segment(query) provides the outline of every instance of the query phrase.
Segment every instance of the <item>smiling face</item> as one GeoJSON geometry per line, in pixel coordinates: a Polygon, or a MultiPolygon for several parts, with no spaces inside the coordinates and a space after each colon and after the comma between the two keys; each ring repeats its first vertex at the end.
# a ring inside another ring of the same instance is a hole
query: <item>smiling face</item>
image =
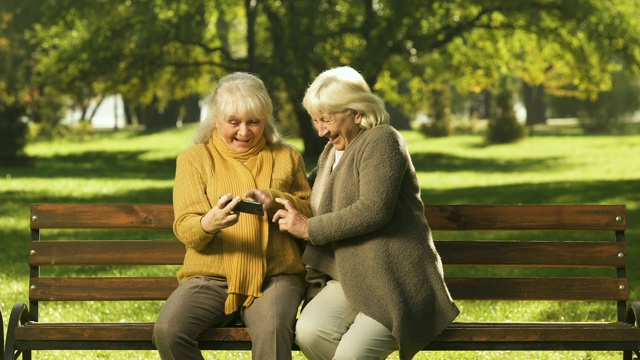
{"type": "Polygon", "coordinates": [[[221,119],[218,120],[218,131],[223,141],[233,150],[239,153],[245,153],[258,143],[259,139],[263,136],[265,128],[266,121],[262,119],[244,118],[237,118],[232,116],[232,117],[221,119]]]}
{"type": "Polygon", "coordinates": [[[319,136],[328,138],[332,145],[338,150],[345,150],[346,148],[361,130],[360,124],[361,120],[361,115],[350,112],[343,112],[345,113],[322,114],[316,118],[312,118],[319,136]]]}

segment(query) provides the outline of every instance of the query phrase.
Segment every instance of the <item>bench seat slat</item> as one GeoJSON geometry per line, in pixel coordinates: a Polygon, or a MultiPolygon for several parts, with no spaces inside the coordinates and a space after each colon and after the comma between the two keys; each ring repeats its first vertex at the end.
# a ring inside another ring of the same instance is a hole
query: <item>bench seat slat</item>
{"type": "MultiPolygon", "coordinates": [[[[527,341],[531,342],[546,341],[579,341],[586,342],[609,341],[636,341],[640,335],[640,329],[625,323],[595,322],[545,322],[507,323],[485,322],[476,323],[454,322],[438,336],[435,341],[446,342],[485,341],[500,342],[527,341]]],[[[29,323],[16,329],[16,341],[52,340],[65,341],[77,340],[82,341],[150,341],[153,330],[153,323],[29,323]]],[[[201,336],[199,340],[208,341],[250,341],[250,337],[243,327],[211,328],[201,336]]]]}
{"type": "MultiPolygon", "coordinates": [[[[562,242],[540,241],[523,242],[511,241],[436,241],[436,246],[445,265],[537,266],[562,267],[624,267],[626,263],[626,243],[618,242],[562,242]]],[[[179,265],[184,261],[185,246],[177,240],[74,240],[67,241],[56,240],[52,241],[31,241],[31,255],[28,262],[32,266],[99,265],[179,265]]]]}
{"type": "MultiPolygon", "coordinates": [[[[460,300],[468,299],[491,300],[600,300],[623,301],[628,298],[628,283],[627,278],[467,278],[447,277],[446,281],[453,298],[460,300]]],[[[120,278],[31,278],[30,299],[40,301],[88,301],[165,300],[176,287],[178,283],[175,277],[138,278],[132,277],[120,278]]]]}
{"type": "MultiPolygon", "coordinates": [[[[153,330],[153,323],[147,323],[141,322],[133,323],[41,323],[31,322],[23,326],[16,329],[16,340],[21,341],[46,340],[59,340],[68,341],[81,339],[81,341],[102,341],[106,340],[127,341],[150,341],[153,330]]],[[[211,341],[250,341],[250,338],[244,327],[225,327],[223,328],[212,328],[205,332],[200,339],[211,341]]]]}

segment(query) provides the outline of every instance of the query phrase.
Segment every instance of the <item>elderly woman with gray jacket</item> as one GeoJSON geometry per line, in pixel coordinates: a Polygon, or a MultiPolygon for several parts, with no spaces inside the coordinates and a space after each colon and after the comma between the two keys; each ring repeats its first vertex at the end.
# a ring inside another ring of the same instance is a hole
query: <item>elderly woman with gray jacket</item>
{"type": "Polygon", "coordinates": [[[280,229],[308,241],[302,259],[307,268],[307,280],[312,288],[317,287],[320,291],[304,307],[296,326],[296,342],[308,359],[384,359],[397,349],[401,359],[411,359],[460,314],[445,285],[441,260],[434,246],[420,196],[420,187],[405,143],[400,134],[388,124],[389,118],[382,101],[374,95],[360,74],[349,66],[327,70],[319,75],[307,90],[303,105],[312,118],[319,135],[329,140],[315,168],[311,200],[313,216],[309,218],[298,212],[287,199],[275,199],[285,207],[274,214],[273,221],[278,223],[280,229]]]}

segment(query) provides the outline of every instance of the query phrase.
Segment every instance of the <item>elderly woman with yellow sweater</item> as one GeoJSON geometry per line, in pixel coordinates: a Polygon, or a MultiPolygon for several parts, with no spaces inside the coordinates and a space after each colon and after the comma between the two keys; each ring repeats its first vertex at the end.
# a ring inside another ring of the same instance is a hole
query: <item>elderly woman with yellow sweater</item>
{"type": "Polygon", "coordinates": [[[388,124],[389,116],[381,100],[373,94],[361,75],[349,66],[327,70],[319,75],[307,90],[303,103],[313,120],[319,135],[328,138],[329,142],[321,155],[316,168],[311,200],[314,217],[307,217],[302,209],[287,199],[276,199],[286,207],[277,211],[273,220],[279,223],[280,229],[308,241],[302,260],[308,267],[307,279],[311,285],[319,284],[321,289],[303,309],[296,326],[296,342],[308,359],[384,359],[398,349],[400,359],[410,359],[441,332],[459,313],[445,284],[441,260],[434,246],[420,194],[420,189],[407,147],[400,134],[388,124]]]}
{"type": "Polygon", "coordinates": [[[280,206],[274,198],[285,198],[307,215],[311,216],[309,200],[311,194],[302,157],[295,149],[282,143],[272,119],[272,103],[263,82],[251,74],[235,73],[223,77],[209,100],[207,118],[196,133],[195,145],[178,155],[173,197],[175,217],[174,232],[186,248],[184,263],[178,274],[179,286],[167,300],[159,314],[154,329],[153,340],[162,359],[203,359],[196,340],[207,328],[227,325],[241,316],[252,339],[252,354],[254,359],[290,359],[295,319],[304,289],[304,272],[298,240],[280,230],[269,220],[280,206]],[[234,211],[242,197],[262,203],[266,215],[262,216],[234,211]]]}

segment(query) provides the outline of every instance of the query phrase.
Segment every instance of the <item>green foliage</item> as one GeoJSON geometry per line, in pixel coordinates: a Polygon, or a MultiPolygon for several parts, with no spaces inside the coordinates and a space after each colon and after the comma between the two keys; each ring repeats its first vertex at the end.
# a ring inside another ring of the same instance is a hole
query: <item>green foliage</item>
{"type": "Polygon", "coordinates": [[[581,126],[584,131],[588,133],[612,133],[624,131],[625,126],[640,107],[640,82],[639,78],[624,71],[619,71],[613,74],[613,83],[611,91],[601,92],[596,100],[586,99],[582,100],[573,98],[567,98],[551,97],[549,102],[553,108],[556,115],[562,117],[573,117],[578,118],[581,126]]]}

